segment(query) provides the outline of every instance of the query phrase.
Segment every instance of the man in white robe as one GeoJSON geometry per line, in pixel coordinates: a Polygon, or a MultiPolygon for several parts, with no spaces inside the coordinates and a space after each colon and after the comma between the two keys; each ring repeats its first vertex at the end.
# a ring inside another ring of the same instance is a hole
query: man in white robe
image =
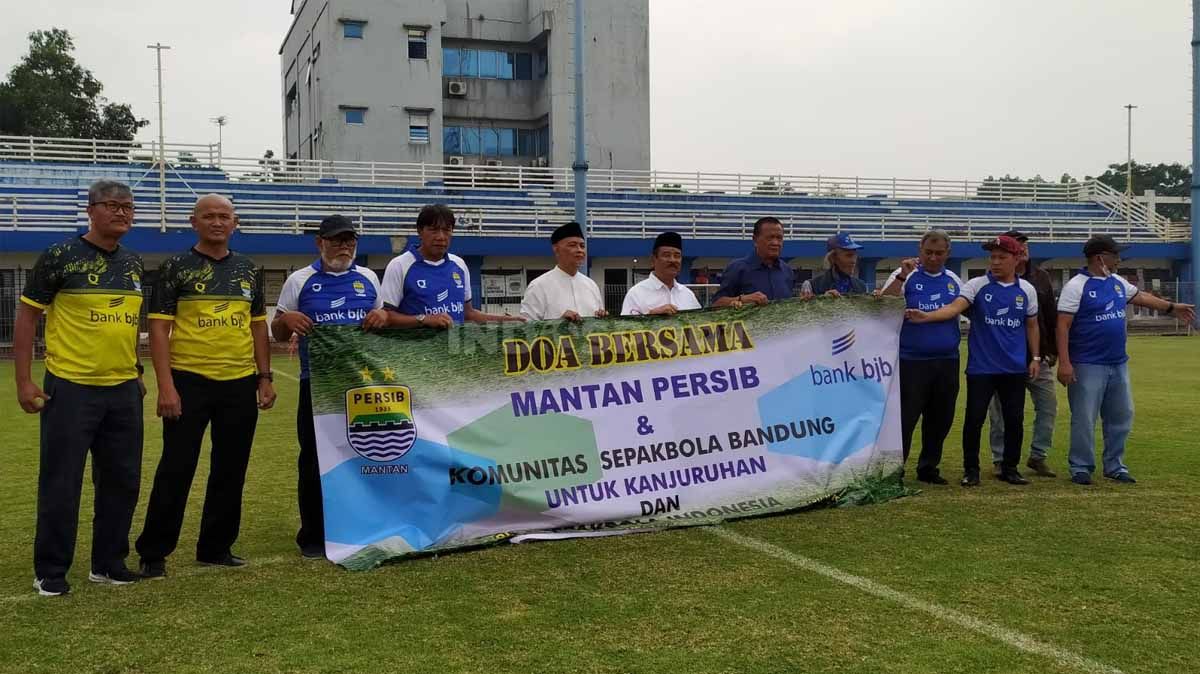
{"type": "Polygon", "coordinates": [[[577,321],[587,317],[603,317],[607,315],[600,290],[595,282],[580,270],[586,260],[586,246],[581,226],[573,221],[556,229],[551,236],[552,248],[556,262],[556,267],[536,278],[527,287],[520,309],[521,316],[529,320],[551,320],[562,319],[577,321]]]}

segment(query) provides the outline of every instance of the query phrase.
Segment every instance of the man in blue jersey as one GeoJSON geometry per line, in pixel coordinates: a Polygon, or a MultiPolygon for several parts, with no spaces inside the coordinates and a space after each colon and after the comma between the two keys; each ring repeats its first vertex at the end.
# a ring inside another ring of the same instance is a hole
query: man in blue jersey
{"type": "Polygon", "coordinates": [[[355,264],[357,233],[352,222],[344,216],[334,215],[322,221],[315,239],[320,259],[288,276],[281,292],[271,328],[275,341],[286,342],[294,334],[300,337],[300,384],[296,420],[299,448],[297,485],[300,525],[295,541],[305,559],[323,559],[325,547],[322,494],[311,401],[307,336],[315,325],[360,325],[365,329],[375,329],[388,325],[388,313],[382,309],[378,278],[372,270],[355,264]]]}
{"type": "Polygon", "coordinates": [[[999,397],[1005,422],[1004,454],[999,479],[1011,484],[1022,485],[1030,483],[1018,471],[1023,435],[1025,377],[1037,377],[1041,354],[1033,352],[1027,360],[1027,344],[1034,349],[1040,343],[1037,319],[1038,308],[1036,291],[1030,283],[1016,275],[1016,268],[1023,248],[1018,240],[1002,235],[982,245],[990,254],[989,273],[964,283],[960,295],[949,304],[932,312],[916,309],[906,309],[906,319],[914,323],[945,321],[967,312],[972,323],[968,343],[967,388],[967,407],[963,430],[964,487],[978,486],[980,482],[979,446],[982,429],[993,394],[999,397]]]}
{"type": "Polygon", "coordinates": [[[421,244],[414,250],[409,250],[393,259],[386,267],[380,294],[388,311],[388,326],[402,328],[427,327],[445,329],[465,321],[478,322],[525,321],[520,317],[486,314],[472,306],[471,279],[466,263],[458,256],[448,252],[456,221],[454,213],[444,205],[427,205],[419,212],[416,225],[421,244]]]}
{"type": "Polygon", "coordinates": [[[1070,447],[1068,461],[1074,484],[1089,485],[1095,468],[1094,431],[1097,415],[1102,419],[1104,476],[1120,483],[1136,483],[1124,463],[1125,446],[1133,422],[1133,402],[1128,371],[1126,345],[1126,307],[1131,304],[1161,311],[1190,324],[1196,320],[1193,305],[1173,303],[1139,290],[1116,273],[1123,247],[1109,235],[1095,235],[1082,248],[1088,264],[1064,286],[1059,299],[1057,340],[1059,353],[1058,380],[1067,387],[1071,416],[1070,447]]]}
{"type": "MultiPolygon", "coordinates": [[[[939,471],[944,442],[953,422],[959,386],[959,355],[960,329],[956,317],[941,322],[923,323],[905,321],[901,330],[899,368],[900,378],[903,455],[906,463],[910,451],[912,436],[918,420],[922,419],[922,447],[917,463],[916,473],[918,481],[941,485],[948,484],[939,471]]],[[[934,229],[926,233],[919,242],[919,258],[903,260],[901,267],[890,276],[881,294],[903,296],[909,309],[935,311],[953,302],[959,295],[963,286],[960,278],[945,266],[950,254],[951,242],[945,231],[934,229]]]]}

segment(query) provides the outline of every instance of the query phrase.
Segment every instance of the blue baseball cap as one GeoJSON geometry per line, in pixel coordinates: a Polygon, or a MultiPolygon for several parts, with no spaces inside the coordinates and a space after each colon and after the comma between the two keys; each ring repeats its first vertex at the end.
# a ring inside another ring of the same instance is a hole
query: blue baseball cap
{"type": "Polygon", "coordinates": [[[835,235],[827,238],[827,250],[831,251],[835,249],[852,250],[862,249],[863,246],[855,242],[848,233],[840,232],[835,235]]]}

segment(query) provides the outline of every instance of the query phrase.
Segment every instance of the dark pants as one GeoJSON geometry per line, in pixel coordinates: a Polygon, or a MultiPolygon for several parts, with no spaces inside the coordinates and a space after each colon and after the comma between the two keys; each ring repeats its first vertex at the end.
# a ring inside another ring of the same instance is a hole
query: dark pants
{"type": "Polygon", "coordinates": [[[953,422],[959,386],[959,358],[931,360],[899,360],[903,454],[906,463],[909,456],[912,438],[918,419],[922,419],[922,447],[917,464],[917,477],[929,477],[938,475],[944,444],[953,422]]]}
{"type": "Polygon", "coordinates": [[[43,391],[50,397],[40,416],[40,460],[36,534],[34,546],[34,567],[37,578],[64,578],[74,558],[82,484],[88,450],[92,452],[92,479],[94,487],[94,509],[91,569],[98,573],[107,573],[122,566],[129,551],[128,536],[139,493],[143,437],[143,405],[137,381],[133,380],[114,386],[92,386],[76,384],[46,372],[43,391]]]}
{"type": "Polygon", "coordinates": [[[229,552],[239,533],[244,482],[257,421],[257,380],[255,376],[226,381],[217,381],[193,373],[172,370],[173,380],[182,402],[182,416],[176,420],[164,419],[162,456],[156,472],[143,532],[135,544],[142,560],[161,561],[174,551],[177,545],[206,427],[212,425],[211,465],[196,550],[196,558],[204,560],[218,559],[229,552]]]}
{"type": "Polygon", "coordinates": [[[301,525],[296,537],[296,542],[301,548],[316,547],[324,548],[324,533],[323,508],[320,475],[311,400],[311,387],[309,379],[301,379],[296,421],[297,433],[300,449],[297,463],[298,471],[297,493],[301,525]]]}
{"type": "Polygon", "coordinates": [[[1005,429],[1002,467],[1003,471],[1016,471],[1020,458],[1023,435],[1024,401],[1026,374],[967,375],[967,394],[966,415],[963,428],[963,453],[964,473],[978,476],[980,469],[979,452],[982,429],[988,414],[989,407],[993,394],[1000,402],[1005,429]]]}

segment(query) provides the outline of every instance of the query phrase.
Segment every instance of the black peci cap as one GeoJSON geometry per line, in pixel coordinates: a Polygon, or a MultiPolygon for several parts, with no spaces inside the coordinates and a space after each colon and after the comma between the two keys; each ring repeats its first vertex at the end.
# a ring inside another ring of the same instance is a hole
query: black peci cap
{"type": "Polygon", "coordinates": [[[584,234],[579,223],[573,221],[565,224],[555,229],[551,236],[551,243],[556,244],[564,239],[573,237],[584,238],[584,234]]]}
{"type": "Polygon", "coordinates": [[[678,249],[682,252],[683,241],[681,237],[678,233],[671,231],[660,233],[655,239],[652,252],[656,252],[659,248],[664,246],[678,249]]]}
{"type": "Polygon", "coordinates": [[[357,236],[357,231],[352,221],[343,215],[336,214],[325,218],[321,223],[317,235],[323,238],[331,238],[347,232],[353,233],[357,236]]]}

